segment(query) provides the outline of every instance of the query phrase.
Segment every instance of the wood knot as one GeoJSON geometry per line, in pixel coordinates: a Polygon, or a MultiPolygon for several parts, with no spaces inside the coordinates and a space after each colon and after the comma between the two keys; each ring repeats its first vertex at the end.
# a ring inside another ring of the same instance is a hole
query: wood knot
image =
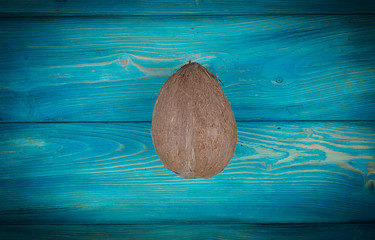
{"type": "Polygon", "coordinates": [[[281,76],[277,76],[274,78],[274,82],[276,82],[278,84],[282,84],[284,80],[281,76]]]}
{"type": "Polygon", "coordinates": [[[121,65],[122,67],[126,67],[127,63],[128,65],[128,60],[124,58],[124,59],[121,60],[121,65]]]}

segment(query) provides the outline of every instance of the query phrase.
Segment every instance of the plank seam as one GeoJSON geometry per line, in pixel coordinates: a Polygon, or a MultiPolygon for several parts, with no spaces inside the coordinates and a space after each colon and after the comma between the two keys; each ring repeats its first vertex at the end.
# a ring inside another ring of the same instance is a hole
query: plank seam
{"type": "MultiPolygon", "coordinates": [[[[153,121],[50,121],[46,122],[34,121],[36,122],[30,121],[24,121],[20,122],[14,121],[16,122],[0,122],[0,124],[62,124],[83,123],[109,123],[107,124],[114,123],[150,123],[153,121]]],[[[287,123],[302,122],[342,122],[351,123],[368,122],[375,123],[375,120],[249,120],[243,121],[245,120],[240,120],[235,122],[240,123],[261,123],[266,122],[272,123],[283,122],[287,123]]]]}
{"type": "Polygon", "coordinates": [[[164,221],[151,222],[145,221],[147,222],[127,223],[79,223],[75,224],[63,223],[49,223],[31,224],[33,223],[27,224],[16,224],[18,223],[10,224],[0,224],[0,226],[50,226],[48,225],[55,226],[60,226],[58,225],[65,226],[75,226],[79,225],[86,226],[114,225],[123,226],[131,226],[154,225],[237,225],[258,226],[293,226],[300,225],[302,226],[307,225],[311,225],[315,226],[320,225],[364,225],[371,225],[375,224],[375,221],[364,221],[332,222],[283,222],[267,223],[257,222],[253,223],[239,222],[219,222],[211,221],[213,222],[201,221],[182,221],[162,222],[164,221]]]}
{"type": "Polygon", "coordinates": [[[101,14],[97,15],[83,14],[61,14],[55,15],[37,14],[39,13],[32,14],[23,12],[19,13],[12,13],[7,12],[3,13],[0,13],[0,18],[122,18],[145,17],[177,17],[181,18],[186,17],[239,17],[264,16],[264,17],[281,16],[374,16],[375,14],[370,12],[360,13],[261,13],[239,14],[157,14],[153,15],[147,14],[101,14]]]}

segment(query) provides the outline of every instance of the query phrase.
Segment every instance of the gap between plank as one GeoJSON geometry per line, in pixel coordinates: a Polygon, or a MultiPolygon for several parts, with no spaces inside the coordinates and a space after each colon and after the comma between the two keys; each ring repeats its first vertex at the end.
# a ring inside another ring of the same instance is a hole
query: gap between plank
{"type": "Polygon", "coordinates": [[[375,221],[366,221],[360,222],[362,221],[344,222],[304,222],[282,223],[257,223],[235,222],[208,221],[163,221],[151,222],[145,221],[147,222],[127,223],[78,223],[74,224],[70,223],[51,223],[45,224],[47,223],[33,224],[0,224],[0,226],[50,226],[48,225],[55,226],[64,225],[68,226],[70,225],[75,226],[73,225],[92,226],[90,225],[97,226],[101,225],[104,226],[109,225],[130,226],[153,225],[235,225],[258,226],[295,226],[299,225],[304,226],[312,225],[310,226],[329,225],[374,225],[375,221]]]}
{"type": "Polygon", "coordinates": [[[54,19],[61,18],[120,18],[153,17],[176,17],[180,18],[193,17],[201,18],[202,17],[249,17],[254,16],[261,17],[284,16],[345,16],[375,16],[375,13],[321,13],[260,13],[238,14],[154,14],[156,15],[148,14],[100,14],[96,15],[84,14],[77,14],[45,15],[40,15],[37,13],[31,14],[27,12],[13,13],[14,12],[8,13],[10,12],[0,13],[0,19],[3,18],[56,18],[54,19]]]}
{"type": "MultiPolygon", "coordinates": [[[[2,124],[66,124],[83,123],[87,124],[94,123],[105,123],[109,124],[114,123],[150,123],[153,121],[48,121],[44,122],[36,121],[17,121],[13,122],[0,122],[0,126],[2,124]]],[[[299,122],[345,122],[349,123],[366,122],[374,122],[375,124],[375,120],[249,120],[243,121],[245,120],[235,121],[238,123],[255,123],[270,122],[268,123],[279,122],[292,123],[299,122]]]]}

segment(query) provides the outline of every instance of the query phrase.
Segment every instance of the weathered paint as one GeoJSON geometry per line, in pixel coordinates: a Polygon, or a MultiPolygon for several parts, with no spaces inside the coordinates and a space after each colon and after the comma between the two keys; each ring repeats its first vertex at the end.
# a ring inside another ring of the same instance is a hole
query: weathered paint
{"type": "Polygon", "coordinates": [[[184,180],[163,167],[154,150],[150,134],[150,123],[71,123],[1,124],[0,167],[2,174],[0,178],[1,224],[129,224],[149,222],[157,224],[166,221],[213,221],[225,223],[273,223],[366,222],[375,220],[375,211],[373,207],[375,200],[374,187],[375,143],[374,122],[324,122],[270,123],[255,122],[251,123],[238,123],[238,142],[234,158],[222,173],[210,179],[184,180]]]}
{"type": "Polygon", "coordinates": [[[224,84],[223,89],[231,104],[237,121],[262,120],[373,120],[375,115],[375,43],[375,15],[339,15],[332,16],[302,15],[282,16],[226,16],[162,17],[141,16],[135,17],[63,18],[2,18],[0,24],[0,122],[32,122],[47,121],[58,122],[81,121],[151,121],[153,106],[160,88],[170,75],[189,60],[196,61],[209,68],[224,84]]]}
{"type": "Polygon", "coordinates": [[[375,118],[375,29],[375,2],[366,0],[264,1],[167,0],[163,1],[91,0],[25,0],[11,1],[0,0],[0,171],[0,239],[150,239],[374,239],[375,203],[375,118]],[[219,77],[238,121],[263,121],[239,124],[239,139],[235,156],[225,171],[209,180],[183,180],[164,168],[155,153],[150,136],[150,123],[153,105],[160,87],[170,75],[189,60],[203,64],[219,77]],[[90,224],[86,225],[42,225],[38,224],[90,224]],[[370,120],[353,122],[347,120],[370,120]]]}
{"type": "Polygon", "coordinates": [[[256,15],[269,14],[368,14],[375,13],[375,5],[373,1],[369,0],[340,0],[342,1],[328,0],[303,1],[299,0],[238,0],[225,1],[209,0],[171,0],[155,1],[133,0],[107,0],[105,1],[95,0],[20,0],[14,1],[0,0],[0,11],[1,15],[20,16],[90,16],[137,15],[237,15],[254,14],[256,15]]]}
{"type": "Polygon", "coordinates": [[[137,225],[133,224],[129,225],[16,225],[0,226],[1,235],[0,239],[12,240],[27,239],[33,240],[48,239],[77,239],[82,240],[111,239],[129,239],[134,240],[143,239],[162,239],[166,240],[183,239],[211,239],[216,240],[239,239],[255,239],[262,240],[277,239],[281,240],[300,239],[310,240],[323,239],[341,239],[345,240],[362,239],[373,239],[375,235],[375,224],[286,224],[266,225],[236,224],[227,224],[211,222],[198,222],[194,223],[184,222],[182,223],[162,223],[159,225],[151,224],[137,225]]]}

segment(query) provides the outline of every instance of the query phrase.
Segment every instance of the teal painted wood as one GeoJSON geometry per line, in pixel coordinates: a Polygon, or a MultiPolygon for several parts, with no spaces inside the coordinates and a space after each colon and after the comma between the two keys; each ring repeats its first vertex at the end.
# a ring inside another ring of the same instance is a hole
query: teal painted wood
{"type": "Polygon", "coordinates": [[[22,121],[151,121],[153,105],[159,90],[168,77],[181,66],[191,60],[205,65],[224,82],[224,90],[232,106],[237,121],[258,120],[374,120],[375,112],[375,16],[312,16],[172,17],[50,18],[0,19],[0,120],[4,122],[22,121]]]}
{"type": "Polygon", "coordinates": [[[143,239],[161,239],[165,240],[174,239],[208,239],[217,240],[240,239],[252,239],[263,240],[278,239],[282,240],[301,239],[307,240],[326,239],[338,239],[347,240],[359,239],[363,240],[375,238],[375,224],[303,224],[281,225],[259,225],[237,224],[210,224],[210,225],[195,223],[197,224],[161,225],[25,225],[16,225],[0,226],[0,239],[8,240],[31,239],[78,239],[82,240],[111,239],[129,239],[134,240],[143,239]]]}
{"type": "Polygon", "coordinates": [[[238,123],[238,143],[234,157],[227,168],[220,174],[208,180],[196,179],[184,180],[162,166],[153,148],[149,123],[126,123],[46,124],[1,124],[0,133],[0,208],[0,224],[90,224],[179,223],[200,221],[207,223],[303,223],[326,222],[366,222],[375,220],[375,127],[374,122],[323,122],[269,123],[238,123]]]}
{"type": "Polygon", "coordinates": [[[165,0],[161,1],[123,0],[109,0],[105,1],[91,0],[76,0],[72,1],[62,0],[20,0],[14,1],[0,0],[0,12],[20,16],[20,14],[37,16],[76,15],[170,15],[221,15],[244,14],[320,14],[338,14],[369,13],[375,13],[375,5],[373,1],[367,0],[343,0],[339,1],[331,0],[318,0],[314,1],[288,0],[284,1],[272,0],[236,0],[232,1],[228,0],[223,1],[211,0],[165,0]]]}

